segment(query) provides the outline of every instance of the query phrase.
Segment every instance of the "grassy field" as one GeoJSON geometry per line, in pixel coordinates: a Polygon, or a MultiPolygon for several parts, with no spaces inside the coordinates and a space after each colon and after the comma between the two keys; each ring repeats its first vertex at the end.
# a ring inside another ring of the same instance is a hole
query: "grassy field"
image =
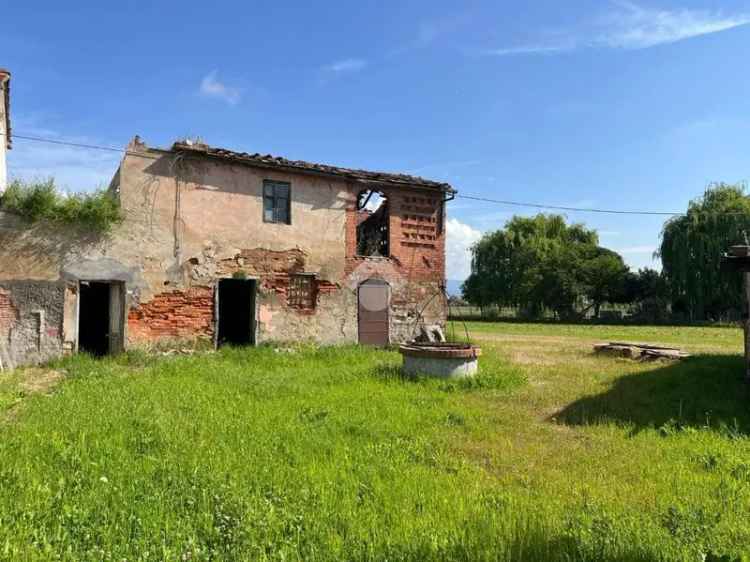
{"type": "Polygon", "coordinates": [[[481,377],[470,383],[402,379],[398,373],[399,355],[391,351],[264,347],[182,357],[151,357],[133,353],[102,361],[79,356],[50,367],[0,375],[0,560],[295,560],[734,561],[750,554],[750,400],[742,383],[741,332],[730,328],[656,328],[472,323],[467,328],[484,349],[481,377]],[[616,339],[678,344],[696,355],[682,363],[640,363],[591,355],[591,343],[616,339]]]}

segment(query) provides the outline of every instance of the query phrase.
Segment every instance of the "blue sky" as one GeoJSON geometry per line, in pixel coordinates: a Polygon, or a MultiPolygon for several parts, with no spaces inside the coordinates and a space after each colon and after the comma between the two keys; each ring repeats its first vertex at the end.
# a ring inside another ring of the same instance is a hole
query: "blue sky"
{"type": "MultiPolygon", "coordinates": [[[[342,165],[412,173],[451,182],[462,194],[571,206],[680,211],[712,181],[740,181],[750,177],[750,77],[747,60],[750,32],[750,2],[529,1],[525,2],[214,2],[48,2],[9,2],[3,7],[8,21],[0,38],[0,66],[12,70],[12,122],[17,133],[122,147],[137,133],[150,145],[167,146],[178,137],[199,136],[211,145],[342,165]]],[[[67,189],[82,190],[106,185],[117,164],[117,154],[18,141],[9,157],[10,174],[23,178],[55,176],[67,189]]],[[[461,280],[469,271],[468,247],[485,231],[500,228],[511,215],[536,212],[459,199],[449,206],[448,277],[461,280]]],[[[568,218],[598,229],[603,244],[621,252],[631,266],[651,265],[664,217],[618,216],[567,213],[568,218]]]]}

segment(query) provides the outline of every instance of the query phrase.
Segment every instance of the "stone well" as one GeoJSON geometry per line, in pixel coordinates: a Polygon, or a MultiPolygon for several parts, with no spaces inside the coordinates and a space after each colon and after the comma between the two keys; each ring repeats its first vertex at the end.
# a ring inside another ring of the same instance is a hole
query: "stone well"
{"type": "Polygon", "coordinates": [[[403,357],[403,373],[409,375],[426,375],[444,378],[460,378],[474,376],[478,369],[478,358],[481,354],[481,348],[470,344],[454,343],[419,343],[413,342],[399,346],[399,350],[403,357]]]}

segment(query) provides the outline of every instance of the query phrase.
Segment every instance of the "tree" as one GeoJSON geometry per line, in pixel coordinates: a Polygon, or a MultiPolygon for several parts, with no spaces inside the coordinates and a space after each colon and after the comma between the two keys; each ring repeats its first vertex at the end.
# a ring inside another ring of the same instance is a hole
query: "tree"
{"type": "Polygon", "coordinates": [[[472,304],[481,308],[493,305],[500,305],[509,304],[512,300],[512,295],[509,288],[512,282],[510,268],[508,267],[512,250],[510,241],[503,230],[484,235],[472,250],[472,273],[462,286],[462,297],[472,304]]]}
{"type": "Polygon", "coordinates": [[[661,272],[647,267],[644,267],[635,272],[628,272],[625,278],[624,289],[624,301],[628,303],[635,303],[658,298],[668,298],[668,289],[665,277],[661,272]]]}
{"type": "Polygon", "coordinates": [[[624,289],[624,301],[632,305],[631,310],[633,315],[643,321],[652,322],[663,321],[669,318],[670,309],[669,291],[665,277],[662,273],[650,268],[643,268],[635,272],[628,272],[625,278],[624,289]]]}
{"type": "Polygon", "coordinates": [[[630,270],[620,255],[613,251],[602,247],[597,247],[594,252],[585,259],[581,260],[580,267],[580,275],[583,287],[583,293],[591,303],[594,309],[594,317],[599,317],[601,305],[606,302],[613,303],[621,303],[628,302],[625,287],[626,277],[630,270]]]}
{"type": "Polygon", "coordinates": [[[673,310],[684,311],[689,318],[694,320],[717,319],[728,312],[741,310],[741,276],[728,272],[723,272],[720,266],[721,256],[730,246],[744,242],[745,233],[750,233],[750,199],[746,196],[744,185],[732,185],[720,183],[710,186],[701,197],[690,202],[686,214],[671,219],[664,224],[660,246],[657,255],[661,257],[664,277],[669,289],[673,310]]]}
{"type": "Polygon", "coordinates": [[[539,316],[546,309],[552,309],[561,319],[578,315],[580,300],[590,299],[597,312],[603,302],[612,302],[623,294],[624,275],[627,269],[620,256],[613,252],[599,247],[597,233],[580,224],[567,225],[563,216],[540,214],[532,218],[514,217],[507,223],[505,228],[485,235],[472,249],[472,273],[462,287],[464,298],[470,302],[481,307],[492,305],[520,307],[524,314],[533,317],[539,316]]]}

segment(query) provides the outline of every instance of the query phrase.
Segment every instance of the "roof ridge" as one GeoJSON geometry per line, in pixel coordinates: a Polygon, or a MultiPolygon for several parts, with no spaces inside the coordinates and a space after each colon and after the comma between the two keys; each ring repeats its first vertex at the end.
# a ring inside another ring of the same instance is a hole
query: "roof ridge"
{"type": "Polygon", "coordinates": [[[267,167],[275,167],[299,170],[306,172],[344,177],[366,183],[404,184],[430,188],[445,191],[455,191],[449,183],[426,179],[421,177],[403,173],[375,171],[310,162],[302,160],[293,160],[280,156],[275,156],[270,154],[262,155],[258,153],[239,152],[217,147],[212,147],[203,143],[190,143],[182,141],[176,141],[172,146],[172,151],[184,151],[246,164],[267,167]]]}

